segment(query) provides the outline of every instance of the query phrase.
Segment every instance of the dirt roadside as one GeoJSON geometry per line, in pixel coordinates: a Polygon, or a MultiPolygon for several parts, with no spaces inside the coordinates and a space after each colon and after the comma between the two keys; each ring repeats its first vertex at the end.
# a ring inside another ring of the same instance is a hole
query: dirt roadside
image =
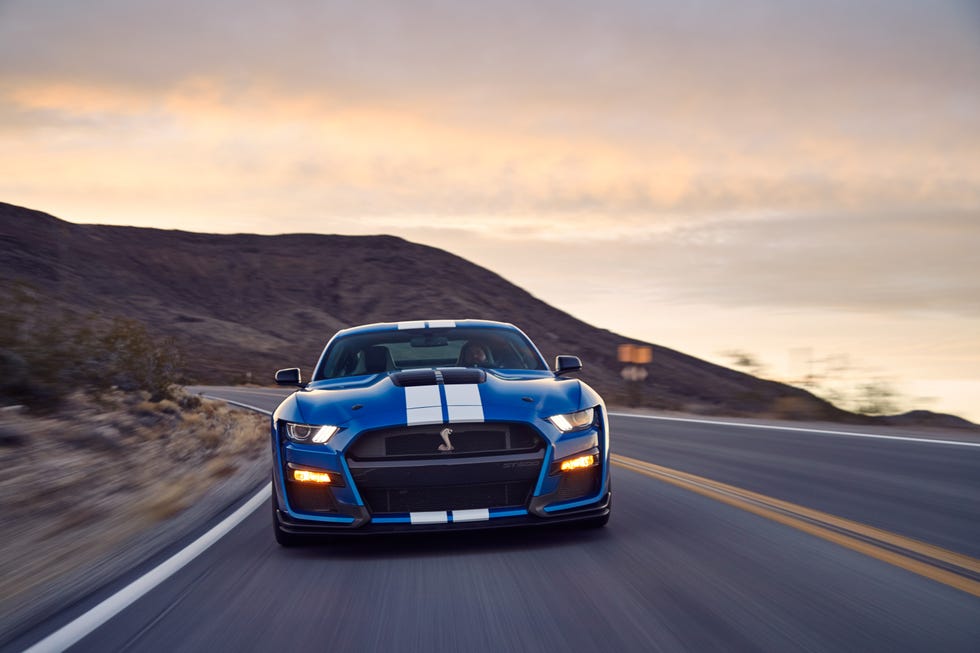
{"type": "Polygon", "coordinates": [[[38,418],[10,408],[0,411],[0,530],[4,534],[0,546],[0,646],[192,533],[269,478],[268,417],[182,393],[173,401],[150,402],[145,395],[116,392],[97,398],[74,394],[57,414],[38,418]]]}

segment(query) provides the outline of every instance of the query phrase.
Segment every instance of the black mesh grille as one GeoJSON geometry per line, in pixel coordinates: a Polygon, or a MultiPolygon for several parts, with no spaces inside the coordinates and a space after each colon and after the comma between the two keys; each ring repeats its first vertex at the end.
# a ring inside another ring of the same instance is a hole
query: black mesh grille
{"type": "Polygon", "coordinates": [[[533,481],[512,482],[442,487],[424,487],[397,489],[378,488],[362,490],[362,497],[372,513],[405,512],[447,510],[457,510],[525,505],[534,485],[533,481]]]}
{"type": "Polygon", "coordinates": [[[599,467],[595,467],[587,470],[581,470],[565,473],[562,477],[556,495],[557,500],[561,501],[577,499],[593,495],[598,491],[599,475],[599,467]]]}
{"type": "Polygon", "coordinates": [[[329,487],[322,485],[297,483],[292,481],[286,483],[286,493],[291,508],[297,511],[311,513],[337,512],[337,504],[329,487]]]}
{"type": "Polygon", "coordinates": [[[479,424],[426,425],[374,431],[361,434],[348,451],[348,458],[355,460],[377,460],[397,458],[428,458],[441,459],[458,455],[492,455],[533,452],[543,448],[542,440],[533,428],[522,424],[500,423],[477,423],[479,424]],[[442,452],[439,447],[445,442],[439,432],[448,427],[453,432],[448,436],[454,449],[450,452],[442,452]]]}
{"type": "Polygon", "coordinates": [[[525,506],[530,497],[544,461],[545,452],[544,439],[527,423],[480,423],[423,425],[380,430],[360,434],[347,452],[347,460],[354,482],[371,513],[392,513],[525,506]],[[451,428],[452,451],[439,450],[444,441],[440,432],[451,428]]]}

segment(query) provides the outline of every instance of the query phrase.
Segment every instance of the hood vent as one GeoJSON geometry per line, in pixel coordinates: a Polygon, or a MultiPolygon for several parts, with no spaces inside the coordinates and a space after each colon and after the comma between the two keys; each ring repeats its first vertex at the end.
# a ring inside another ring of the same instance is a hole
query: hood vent
{"type": "Polygon", "coordinates": [[[477,368],[448,368],[440,370],[444,384],[477,384],[485,382],[486,378],[486,373],[483,369],[477,368]]]}
{"type": "Polygon", "coordinates": [[[394,373],[389,376],[390,380],[397,386],[402,387],[416,386],[437,385],[437,377],[434,370],[421,369],[419,370],[411,370],[394,373]]]}
{"type": "Polygon", "coordinates": [[[393,384],[399,387],[420,386],[444,384],[450,385],[455,384],[477,384],[485,382],[486,374],[484,370],[477,368],[445,368],[437,370],[424,369],[414,370],[408,370],[391,374],[390,378],[393,384]]]}

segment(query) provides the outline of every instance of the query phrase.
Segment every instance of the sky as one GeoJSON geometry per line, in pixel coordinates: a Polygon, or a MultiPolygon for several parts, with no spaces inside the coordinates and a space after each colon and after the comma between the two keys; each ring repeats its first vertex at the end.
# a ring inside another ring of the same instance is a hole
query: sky
{"type": "Polygon", "coordinates": [[[967,0],[776,1],[438,2],[189,2],[0,0],[0,199],[75,221],[217,232],[389,234],[447,249],[501,274],[538,297],[592,324],[722,363],[733,349],[753,353],[771,379],[791,380],[832,371],[838,387],[883,379],[900,392],[900,407],[951,411],[980,422],[980,3],[967,0]]]}

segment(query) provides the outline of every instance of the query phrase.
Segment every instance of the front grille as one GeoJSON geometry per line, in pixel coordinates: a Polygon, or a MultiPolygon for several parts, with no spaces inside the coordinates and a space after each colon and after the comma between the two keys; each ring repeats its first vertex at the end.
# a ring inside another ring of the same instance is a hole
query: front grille
{"type": "Polygon", "coordinates": [[[440,487],[420,487],[393,489],[389,488],[370,488],[362,491],[362,497],[371,513],[396,513],[422,511],[457,510],[525,505],[534,486],[534,481],[518,481],[516,482],[494,483],[440,487]]]}
{"type": "Polygon", "coordinates": [[[349,459],[359,461],[398,458],[440,458],[461,455],[489,455],[529,453],[543,449],[542,439],[532,427],[517,423],[474,423],[476,424],[429,425],[413,426],[365,432],[358,437],[347,453],[349,459]],[[454,451],[444,452],[439,449],[444,442],[440,432],[446,428],[451,429],[450,440],[454,451]]]}
{"type": "Polygon", "coordinates": [[[599,476],[600,467],[594,467],[590,469],[569,472],[562,475],[556,495],[557,501],[564,501],[582,498],[593,495],[598,492],[599,476]]]}
{"type": "Polygon", "coordinates": [[[285,487],[288,500],[291,508],[296,511],[310,513],[330,513],[337,512],[337,505],[330,488],[322,485],[306,484],[289,481],[285,487]]]}
{"type": "Polygon", "coordinates": [[[353,481],[371,513],[391,513],[524,506],[529,499],[541,470],[545,454],[544,440],[532,426],[518,423],[470,423],[445,425],[423,425],[380,430],[361,434],[347,451],[346,457],[353,481]],[[450,427],[453,451],[440,451],[439,446],[444,443],[439,431],[450,427]]]}

